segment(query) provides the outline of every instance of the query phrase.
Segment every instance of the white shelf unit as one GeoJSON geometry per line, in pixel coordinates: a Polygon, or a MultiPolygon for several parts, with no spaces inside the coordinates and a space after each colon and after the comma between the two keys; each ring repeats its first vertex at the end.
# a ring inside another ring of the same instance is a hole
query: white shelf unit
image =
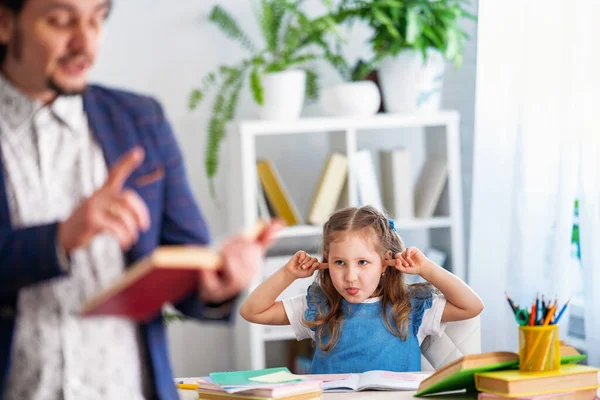
{"type": "MultiPolygon", "coordinates": [[[[304,118],[294,121],[239,121],[228,125],[227,140],[228,150],[226,170],[228,178],[227,214],[230,230],[253,226],[258,219],[257,200],[257,139],[267,136],[288,135],[333,134],[336,141],[336,150],[345,152],[351,166],[353,156],[358,150],[358,131],[387,130],[398,131],[409,128],[426,128],[424,133],[427,154],[443,153],[448,163],[448,179],[445,209],[445,215],[424,219],[396,220],[398,230],[427,230],[444,232],[435,236],[435,241],[448,252],[447,264],[452,272],[466,280],[465,252],[463,234],[459,115],[456,111],[443,111],[429,115],[415,114],[399,115],[381,114],[366,118],[340,118],[330,117],[304,118]]],[[[294,339],[291,327],[266,327],[248,323],[237,315],[234,333],[234,351],[235,369],[265,369],[265,343],[271,341],[294,339]]],[[[323,230],[321,226],[299,225],[286,228],[280,233],[279,238],[318,237],[323,230]]],[[[355,177],[349,167],[347,181],[348,205],[359,206],[355,177]]],[[[260,283],[260,278],[256,278],[253,287],[260,283]]]]}

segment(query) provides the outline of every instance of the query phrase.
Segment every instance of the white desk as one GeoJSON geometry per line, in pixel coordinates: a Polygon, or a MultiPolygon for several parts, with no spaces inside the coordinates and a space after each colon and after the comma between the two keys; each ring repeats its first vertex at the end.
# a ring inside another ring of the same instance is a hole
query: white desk
{"type": "MultiPolygon", "coordinates": [[[[406,400],[419,400],[413,396],[416,391],[365,391],[363,392],[326,393],[323,394],[323,400],[406,400]]],[[[460,393],[451,395],[430,396],[426,399],[449,400],[474,400],[477,398],[476,394],[471,394],[460,393]]],[[[197,400],[198,396],[196,392],[191,390],[180,390],[180,400],[197,400]]]]}
{"type": "MultiPolygon", "coordinates": [[[[369,392],[331,393],[325,393],[323,396],[323,400],[365,400],[369,399],[376,400],[410,400],[417,399],[413,397],[414,391],[395,391],[391,392],[377,391],[371,391],[369,392]]],[[[180,400],[198,400],[197,392],[188,390],[186,391],[180,389],[180,400]]]]}

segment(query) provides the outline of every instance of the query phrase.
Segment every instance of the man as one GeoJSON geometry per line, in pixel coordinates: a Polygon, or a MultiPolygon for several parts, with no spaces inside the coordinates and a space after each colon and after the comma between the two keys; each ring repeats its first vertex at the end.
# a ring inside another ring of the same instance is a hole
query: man
{"type": "MultiPolygon", "coordinates": [[[[114,280],[126,267],[161,244],[208,243],[208,232],[187,183],[180,151],[159,104],[152,99],[86,84],[87,74],[94,61],[103,24],[111,8],[110,0],[0,0],[0,158],[3,164],[0,173],[0,398],[11,400],[177,398],[168,358],[164,326],[160,318],[142,325],[118,318],[79,318],[82,302],[114,280]]],[[[271,225],[259,244],[240,237],[231,239],[222,249],[226,265],[221,272],[202,272],[198,292],[176,305],[183,313],[203,319],[227,320],[233,299],[250,282],[260,258],[278,227],[271,225]]]]}

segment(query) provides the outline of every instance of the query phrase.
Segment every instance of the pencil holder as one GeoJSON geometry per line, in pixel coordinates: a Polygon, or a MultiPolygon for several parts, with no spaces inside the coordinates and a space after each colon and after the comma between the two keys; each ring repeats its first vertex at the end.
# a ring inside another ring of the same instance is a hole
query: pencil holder
{"type": "Polygon", "coordinates": [[[519,359],[521,372],[541,372],[558,371],[560,368],[560,347],[558,325],[550,325],[546,326],[519,326],[519,359]]]}

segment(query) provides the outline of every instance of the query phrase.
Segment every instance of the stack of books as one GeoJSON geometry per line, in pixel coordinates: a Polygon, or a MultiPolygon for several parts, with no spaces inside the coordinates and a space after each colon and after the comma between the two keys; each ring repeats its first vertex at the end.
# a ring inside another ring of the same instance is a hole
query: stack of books
{"type": "Polygon", "coordinates": [[[524,373],[517,370],[510,370],[479,373],[475,375],[475,383],[479,393],[479,400],[490,399],[506,399],[510,398],[539,400],[543,399],[588,400],[595,399],[598,386],[598,368],[574,364],[561,365],[560,371],[554,372],[524,373]]]}
{"type": "Polygon", "coordinates": [[[420,383],[430,375],[429,373],[403,373],[379,370],[369,371],[362,373],[303,375],[292,374],[286,367],[257,370],[211,373],[210,376],[201,378],[193,385],[181,383],[177,386],[183,389],[193,389],[197,391],[199,399],[210,400],[238,399],[267,400],[273,399],[284,400],[306,400],[321,399],[324,392],[348,392],[370,390],[401,391],[412,391],[417,389],[420,383]]]}
{"type": "Polygon", "coordinates": [[[239,399],[266,400],[276,399],[281,400],[314,400],[322,398],[322,382],[318,380],[306,379],[300,376],[291,374],[287,368],[269,368],[269,369],[245,371],[223,372],[211,373],[209,377],[204,377],[199,380],[197,390],[199,399],[208,400],[239,399]]]}
{"type": "Polygon", "coordinates": [[[477,400],[507,400],[511,399],[528,400],[591,400],[596,399],[596,392],[599,387],[599,369],[577,364],[586,357],[567,345],[561,345],[561,369],[556,372],[524,373],[519,371],[519,358],[516,353],[508,352],[492,352],[474,355],[467,355],[440,369],[421,383],[415,396],[423,396],[463,390],[479,392],[477,400]]]}

